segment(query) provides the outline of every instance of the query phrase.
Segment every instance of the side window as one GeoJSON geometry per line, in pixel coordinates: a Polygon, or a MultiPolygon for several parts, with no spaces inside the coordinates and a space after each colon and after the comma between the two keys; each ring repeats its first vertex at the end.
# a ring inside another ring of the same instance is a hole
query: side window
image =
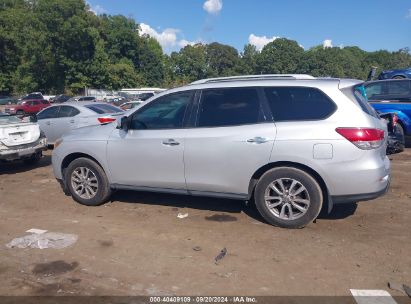
{"type": "Polygon", "coordinates": [[[73,107],[69,106],[61,106],[58,115],[59,118],[66,117],[73,117],[79,114],[80,112],[79,110],[73,107]]]}
{"type": "Polygon", "coordinates": [[[225,88],[223,89],[208,89],[203,91],[200,104],[197,126],[200,127],[218,127],[251,124],[255,124],[263,121],[263,114],[261,104],[258,96],[258,92],[256,88],[225,88]]]}
{"type": "Polygon", "coordinates": [[[404,80],[406,81],[391,81],[387,82],[388,88],[388,93],[389,95],[401,98],[402,97],[407,97],[411,95],[411,81],[410,81],[404,80]]]}
{"type": "Polygon", "coordinates": [[[169,95],[161,97],[155,100],[136,112],[132,117],[130,127],[130,129],[169,129],[182,128],[185,114],[192,97],[193,93],[189,91],[169,95]]]}
{"type": "Polygon", "coordinates": [[[369,100],[379,100],[384,96],[382,96],[384,93],[383,87],[383,83],[373,83],[371,84],[366,86],[366,93],[369,100]]]}
{"type": "Polygon", "coordinates": [[[49,107],[44,110],[37,115],[37,119],[39,120],[46,119],[57,118],[57,115],[60,107],[56,106],[54,107],[49,107]]]}
{"type": "Polygon", "coordinates": [[[32,101],[32,105],[37,106],[41,104],[40,101],[36,100],[34,101],[32,101]]]}
{"type": "Polygon", "coordinates": [[[46,100],[42,100],[42,102],[41,100],[42,104],[48,105],[50,103],[46,100]]]}
{"type": "Polygon", "coordinates": [[[336,109],[335,103],[321,91],[315,88],[305,87],[270,87],[264,89],[267,99],[275,121],[279,122],[282,121],[293,121],[316,120],[324,119],[330,116],[336,109]]]}

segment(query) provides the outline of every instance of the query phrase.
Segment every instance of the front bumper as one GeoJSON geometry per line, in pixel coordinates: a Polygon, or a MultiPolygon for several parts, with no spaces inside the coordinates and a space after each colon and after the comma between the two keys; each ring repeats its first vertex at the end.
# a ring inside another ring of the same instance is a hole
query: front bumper
{"type": "Polygon", "coordinates": [[[47,149],[47,141],[45,137],[40,137],[37,141],[29,144],[22,145],[10,147],[8,149],[0,150],[0,160],[5,161],[11,161],[15,160],[28,158],[32,156],[34,154],[47,149]]]}

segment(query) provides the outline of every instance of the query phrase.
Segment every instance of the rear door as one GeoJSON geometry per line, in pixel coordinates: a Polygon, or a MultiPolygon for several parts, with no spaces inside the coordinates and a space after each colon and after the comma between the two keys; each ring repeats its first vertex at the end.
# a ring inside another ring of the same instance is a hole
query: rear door
{"type": "Polygon", "coordinates": [[[184,162],[185,166],[185,174],[188,190],[195,194],[205,193],[216,196],[229,194],[234,197],[244,198],[247,194],[250,180],[255,171],[268,163],[276,134],[276,128],[265,108],[260,89],[251,87],[249,88],[232,88],[210,89],[203,90],[197,106],[197,115],[194,127],[187,130],[185,142],[184,162]]]}
{"type": "Polygon", "coordinates": [[[50,144],[54,143],[56,135],[56,125],[58,114],[60,107],[61,106],[53,106],[45,109],[39,113],[37,115],[38,123],[40,127],[41,130],[45,133],[48,143],[50,144]]]}

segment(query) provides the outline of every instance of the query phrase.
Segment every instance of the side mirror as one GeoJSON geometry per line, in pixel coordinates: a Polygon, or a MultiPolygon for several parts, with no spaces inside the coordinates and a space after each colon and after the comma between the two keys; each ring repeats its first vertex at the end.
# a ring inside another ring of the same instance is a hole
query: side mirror
{"type": "Polygon", "coordinates": [[[36,123],[38,120],[36,115],[32,115],[29,117],[29,121],[33,123],[36,123]]]}
{"type": "Polygon", "coordinates": [[[122,129],[127,132],[128,131],[129,123],[128,117],[124,116],[120,117],[122,118],[117,119],[117,129],[122,129]]]}

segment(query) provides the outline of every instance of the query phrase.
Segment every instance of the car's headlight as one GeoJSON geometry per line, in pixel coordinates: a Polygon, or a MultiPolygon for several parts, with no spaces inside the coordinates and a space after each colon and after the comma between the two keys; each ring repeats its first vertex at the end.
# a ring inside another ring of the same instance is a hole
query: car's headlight
{"type": "Polygon", "coordinates": [[[56,149],[63,141],[63,139],[61,138],[57,140],[56,140],[54,144],[54,149],[56,149]]]}

